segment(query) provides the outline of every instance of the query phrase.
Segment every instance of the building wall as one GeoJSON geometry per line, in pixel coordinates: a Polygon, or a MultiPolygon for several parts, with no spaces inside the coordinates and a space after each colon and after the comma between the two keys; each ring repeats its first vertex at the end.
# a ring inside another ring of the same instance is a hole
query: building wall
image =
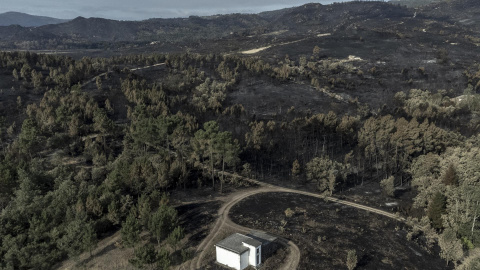
{"type": "Polygon", "coordinates": [[[243,243],[243,245],[249,248],[249,264],[255,266],[257,266],[261,264],[261,246],[257,247],[252,246],[245,243],[243,243]],[[259,250],[259,254],[258,252],[259,259],[258,264],[256,263],[257,249],[258,248],[259,250]]]}
{"type": "Polygon", "coordinates": [[[262,264],[262,246],[261,246],[257,247],[257,248],[255,252],[255,256],[259,255],[258,256],[258,264],[254,265],[257,266],[261,264],[262,264]]]}
{"type": "Polygon", "coordinates": [[[249,253],[251,252],[247,251],[242,254],[241,253],[240,260],[240,269],[242,270],[248,267],[249,265],[249,253]]]}
{"type": "MultiPolygon", "coordinates": [[[[216,254],[217,262],[228,266],[238,270],[244,270],[242,269],[240,264],[241,260],[240,259],[240,255],[216,246],[216,254]]],[[[248,255],[248,252],[243,253],[248,255]]]]}
{"type": "Polygon", "coordinates": [[[262,246],[262,251],[261,249],[262,255],[262,261],[263,259],[264,258],[268,258],[271,256],[280,248],[281,244],[276,241],[272,242],[269,242],[263,245],[262,246]]]}

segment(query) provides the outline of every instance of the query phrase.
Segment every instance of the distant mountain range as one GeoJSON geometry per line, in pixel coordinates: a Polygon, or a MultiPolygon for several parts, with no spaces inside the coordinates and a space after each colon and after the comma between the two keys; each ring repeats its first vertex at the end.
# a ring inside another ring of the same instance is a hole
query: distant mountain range
{"type": "MultiPolygon", "coordinates": [[[[364,31],[369,31],[383,35],[401,37],[416,35],[416,31],[428,28],[435,28],[438,33],[467,36],[476,43],[480,43],[476,33],[480,31],[480,0],[452,0],[432,3],[428,6],[415,9],[384,2],[357,1],[325,5],[313,3],[291,8],[254,14],[236,14],[167,19],[152,19],[141,21],[120,21],[98,18],[88,18],[78,17],[69,21],[9,12],[0,15],[0,49],[20,49],[41,50],[45,49],[108,48],[148,46],[148,44],[175,47],[198,47],[207,42],[219,42],[223,40],[235,40],[243,44],[252,40],[264,43],[272,42],[278,38],[290,40],[327,33],[342,35],[349,31],[359,36],[364,31]],[[24,27],[28,24],[37,27],[24,27]],[[3,26],[7,21],[10,26],[3,26]],[[272,36],[267,33],[278,33],[272,36]]],[[[230,49],[238,49],[236,45],[230,49]]]]}
{"type": "MultiPolygon", "coordinates": [[[[4,26],[19,25],[23,27],[37,27],[52,24],[60,24],[71,20],[53,18],[51,17],[31,15],[29,14],[18,12],[7,12],[5,13],[0,13],[0,26],[4,26]]],[[[404,5],[410,7],[417,7],[433,3],[444,2],[448,0],[389,0],[388,2],[396,4],[404,5]]],[[[274,17],[289,9],[283,10],[259,13],[264,17],[274,17]]]]}
{"type": "Polygon", "coordinates": [[[57,24],[66,22],[70,20],[66,20],[42,16],[38,16],[17,12],[8,12],[0,14],[0,26],[19,25],[23,27],[36,27],[51,24],[57,24]]]}
{"type": "Polygon", "coordinates": [[[288,31],[289,35],[300,35],[308,33],[313,29],[320,33],[330,32],[356,22],[360,23],[370,18],[389,18],[413,16],[413,11],[386,3],[378,2],[348,2],[344,4],[324,5],[318,3],[307,4],[302,6],[257,14],[235,14],[208,16],[204,17],[192,16],[185,18],[163,19],[158,18],[141,21],[120,21],[98,18],[87,18],[79,17],[64,23],[46,25],[34,28],[21,27],[17,25],[5,26],[0,26],[0,47],[9,48],[13,47],[31,49],[59,47],[84,45],[105,42],[111,43],[121,42],[148,43],[152,42],[185,43],[195,42],[203,40],[215,40],[233,37],[261,36],[266,33],[277,31],[288,31]],[[27,45],[35,47],[23,47],[27,45]]]}

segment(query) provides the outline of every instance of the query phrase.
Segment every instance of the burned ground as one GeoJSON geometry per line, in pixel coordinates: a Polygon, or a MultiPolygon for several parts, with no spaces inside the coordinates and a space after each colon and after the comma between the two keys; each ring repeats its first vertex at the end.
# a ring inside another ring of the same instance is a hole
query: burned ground
{"type": "Polygon", "coordinates": [[[329,203],[322,200],[301,195],[286,193],[269,193],[252,196],[242,201],[232,208],[230,215],[233,221],[241,225],[278,234],[295,242],[301,249],[301,257],[299,269],[335,269],[344,268],[348,249],[355,249],[358,259],[358,269],[445,269],[445,261],[434,255],[435,252],[413,242],[408,241],[406,237],[407,232],[404,224],[370,213],[333,203],[329,203]],[[292,217],[287,217],[285,212],[288,208],[293,211],[292,217]]]}
{"type": "Polygon", "coordinates": [[[295,110],[314,114],[321,113],[327,113],[330,111],[355,111],[356,107],[348,105],[328,96],[309,85],[304,84],[292,83],[278,84],[267,78],[247,78],[240,82],[228,96],[228,101],[232,104],[242,104],[247,111],[255,115],[260,119],[270,119],[277,115],[280,116],[286,113],[293,107],[295,110]]]}
{"type": "Polygon", "coordinates": [[[189,240],[189,244],[193,247],[197,246],[204,238],[208,235],[209,229],[209,225],[215,221],[215,216],[216,212],[220,206],[220,202],[216,201],[211,201],[213,202],[197,203],[188,204],[177,207],[177,210],[180,217],[180,222],[185,231],[187,235],[190,235],[189,240]]]}

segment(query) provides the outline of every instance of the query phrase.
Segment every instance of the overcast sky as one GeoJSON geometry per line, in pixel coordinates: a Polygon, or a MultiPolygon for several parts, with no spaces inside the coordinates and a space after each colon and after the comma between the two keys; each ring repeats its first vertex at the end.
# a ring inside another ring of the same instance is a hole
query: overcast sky
{"type": "Polygon", "coordinates": [[[88,17],[98,17],[122,20],[141,20],[151,18],[160,18],[187,17],[191,15],[208,15],[234,13],[257,13],[262,11],[278,9],[288,7],[297,6],[311,2],[316,2],[324,4],[328,4],[334,2],[341,2],[346,0],[264,0],[0,0],[0,13],[11,11],[15,11],[22,12],[34,15],[40,15],[66,19],[71,19],[79,16],[88,17]]]}

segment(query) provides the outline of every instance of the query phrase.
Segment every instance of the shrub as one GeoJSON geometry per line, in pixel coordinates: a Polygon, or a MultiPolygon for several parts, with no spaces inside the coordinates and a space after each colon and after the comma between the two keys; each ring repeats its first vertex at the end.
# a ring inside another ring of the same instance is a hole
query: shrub
{"type": "Polygon", "coordinates": [[[287,218],[288,218],[292,217],[295,213],[294,211],[289,208],[288,207],[285,211],[285,214],[287,218]]]}
{"type": "Polygon", "coordinates": [[[351,270],[355,269],[355,268],[357,265],[358,261],[357,257],[356,252],[355,250],[349,250],[347,254],[347,259],[346,264],[348,269],[351,270]]]}
{"type": "Polygon", "coordinates": [[[147,243],[147,244],[135,250],[135,256],[134,258],[129,260],[130,263],[139,268],[141,268],[146,264],[151,264],[157,261],[157,254],[155,250],[154,245],[150,243],[147,243]]]}
{"type": "Polygon", "coordinates": [[[380,185],[384,193],[388,196],[393,197],[395,196],[394,177],[392,176],[388,177],[390,178],[383,179],[380,183],[380,185]]]}

